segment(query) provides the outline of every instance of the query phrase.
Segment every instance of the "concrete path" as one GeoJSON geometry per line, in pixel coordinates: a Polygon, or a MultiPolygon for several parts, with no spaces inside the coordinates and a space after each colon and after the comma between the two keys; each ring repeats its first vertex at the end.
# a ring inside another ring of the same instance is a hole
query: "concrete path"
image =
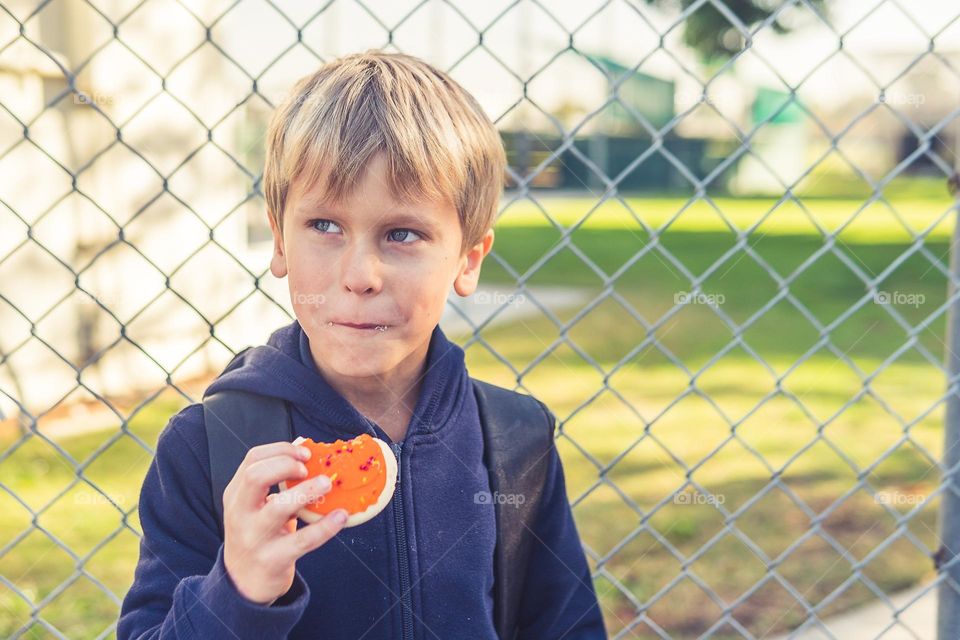
{"type": "MultiPolygon", "coordinates": [[[[479,286],[476,292],[470,297],[462,298],[454,292],[450,294],[447,305],[440,321],[441,328],[448,337],[473,331],[473,327],[452,307],[456,307],[466,315],[474,325],[478,325],[494,314],[499,307],[506,305],[504,309],[498,313],[489,326],[494,326],[507,322],[514,322],[529,318],[545,317],[538,306],[513,287],[479,286]]],[[[537,302],[555,313],[559,310],[583,305],[595,295],[584,289],[561,286],[554,287],[535,287],[530,290],[530,294],[537,302]]]]}
{"type": "MultiPolygon", "coordinates": [[[[462,298],[452,291],[447,301],[457,307],[477,326],[493,314],[502,305],[508,305],[491,321],[490,326],[541,316],[543,312],[531,301],[511,287],[479,286],[476,292],[468,298],[462,298]]],[[[99,404],[92,407],[74,406],[67,417],[45,420],[41,422],[41,431],[49,437],[56,439],[92,432],[117,428],[117,417],[104,406],[99,404]]],[[[561,309],[584,304],[591,299],[591,294],[586,290],[563,287],[535,287],[531,294],[540,303],[555,313],[561,309]]],[[[445,334],[452,339],[458,334],[473,332],[473,327],[448,304],[439,323],[445,334]]],[[[200,398],[203,389],[199,389],[195,397],[200,398]]]]}
{"type": "Polygon", "coordinates": [[[822,621],[824,627],[829,630],[829,634],[818,626],[810,626],[801,631],[768,639],[776,640],[936,640],[936,619],[937,589],[921,586],[889,596],[890,601],[896,609],[908,607],[899,618],[903,625],[896,625],[883,632],[893,621],[893,609],[882,601],[875,601],[857,609],[822,621]]]}

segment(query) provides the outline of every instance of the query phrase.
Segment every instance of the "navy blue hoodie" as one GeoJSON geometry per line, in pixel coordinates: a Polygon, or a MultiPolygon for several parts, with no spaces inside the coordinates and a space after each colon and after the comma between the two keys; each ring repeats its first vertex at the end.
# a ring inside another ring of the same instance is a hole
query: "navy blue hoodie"
{"type": "MultiPolygon", "coordinates": [[[[340,531],[330,542],[298,559],[292,589],[268,607],[242,597],[224,569],[223,548],[210,491],[209,458],[201,404],[192,404],[173,416],[161,434],[140,494],[139,511],[143,535],[134,582],[122,603],[117,638],[226,638],[267,640],[288,637],[326,640],[452,638],[493,639],[493,555],[496,536],[493,504],[474,496],[490,492],[479,415],[461,348],[447,339],[438,325],[432,333],[421,392],[405,440],[396,443],[323,380],[312,358],[307,337],[296,321],[274,332],[267,344],[274,348],[247,352],[240,366],[218,377],[207,390],[238,389],[283,398],[291,403],[294,434],[325,442],[369,432],[390,443],[399,459],[398,485],[390,505],[367,523],[340,531]]],[[[553,448],[520,617],[521,638],[606,638],[603,623],[589,571],[567,499],[560,460],[553,448]]]]}

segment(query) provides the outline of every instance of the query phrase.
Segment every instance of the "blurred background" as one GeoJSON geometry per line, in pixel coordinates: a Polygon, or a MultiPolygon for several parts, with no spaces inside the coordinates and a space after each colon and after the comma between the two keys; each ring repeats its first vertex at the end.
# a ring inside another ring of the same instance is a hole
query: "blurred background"
{"type": "MultiPolygon", "coordinates": [[[[960,544],[939,514],[958,495],[948,489],[960,426],[946,420],[948,399],[957,396],[947,330],[958,277],[949,270],[957,204],[948,186],[960,148],[960,5],[932,0],[525,0],[389,2],[382,0],[2,0],[0,9],[0,637],[112,638],[121,600],[132,580],[139,545],[138,494],[160,431],[174,412],[195,401],[233,354],[293,319],[286,283],[269,274],[270,237],[261,185],[266,122],[293,82],[333,57],[377,47],[416,55],[447,71],[476,97],[501,132],[510,162],[493,251],[484,263],[479,291],[465,300],[452,292],[441,328],[466,351],[471,376],[538,396],[556,413],[567,486],[611,638],[935,638],[937,610],[955,607],[959,585],[933,562],[960,544]]],[[[960,629],[943,624],[940,639],[960,637],[960,629]]]]}

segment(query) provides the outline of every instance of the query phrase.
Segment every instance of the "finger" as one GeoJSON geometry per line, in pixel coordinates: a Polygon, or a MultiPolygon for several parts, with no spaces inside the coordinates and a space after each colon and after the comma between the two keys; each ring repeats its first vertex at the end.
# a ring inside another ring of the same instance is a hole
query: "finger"
{"type": "Polygon", "coordinates": [[[343,528],[347,518],[347,512],[343,509],[337,509],[315,522],[296,530],[293,534],[283,536],[270,543],[279,547],[278,553],[284,557],[286,561],[293,562],[300,557],[324,544],[330,540],[343,528]]]}
{"type": "Polygon", "coordinates": [[[288,456],[295,459],[304,460],[309,458],[310,451],[308,448],[293,444],[292,442],[280,441],[252,447],[248,450],[238,469],[243,469],[259,461],[276,456],[288,456]]]}
{"type": "MultiPolygon", "coordinates": [[[[291,534],[296,531],[298,519],[295,515],[288,518],[282,525],[280,529],[283,535],[291,534]]],[[[274,500],[275,500],[278,494],[272,493],[267,496],[268,504],[274,500]]]]}
{"type": "Polygon", "coordinates": [[[238,485],[236,489],[238,504],[247,509],[257,509],[262,505],[271,486],[284,480],[293,479],[303,479],[307,474],[307,468],[303,463],[287,456],[274,456],[256,462],[237,473],[238,485]]]}
{"type": "Polygon", "coordinates": [[[263,526],[271,528],[275,527],[294,516],[309,503],[318,499],[322,500],[323,496],[330,490],[332,485],[329,478],[325,475],[321,475],[300,483],[286,490],[268,496],[268,501],[261,511],[265,521],[263,526]]]}

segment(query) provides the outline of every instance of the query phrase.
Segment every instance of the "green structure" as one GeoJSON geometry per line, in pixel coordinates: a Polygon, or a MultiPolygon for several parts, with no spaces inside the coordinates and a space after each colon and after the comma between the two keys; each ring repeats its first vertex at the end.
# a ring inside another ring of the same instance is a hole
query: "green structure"
{"type": "Polygon", "coordinates": [[[628,104],[654,127],[659,129],[671,120],[675,115],[675,106],[674,102],[675,88],[674,82],[661,79],[639,71],[634,71],[607,56],[601,55],[590,55],[594,62],[599,64],[611,79],[610,85],[627,73],[631,74],[618,88],[619,101],[612,104],[601,116],[602,130],[608,134],[623,135],[645,131],[634,115],[624,107],[623,103],[628,104]]]}

